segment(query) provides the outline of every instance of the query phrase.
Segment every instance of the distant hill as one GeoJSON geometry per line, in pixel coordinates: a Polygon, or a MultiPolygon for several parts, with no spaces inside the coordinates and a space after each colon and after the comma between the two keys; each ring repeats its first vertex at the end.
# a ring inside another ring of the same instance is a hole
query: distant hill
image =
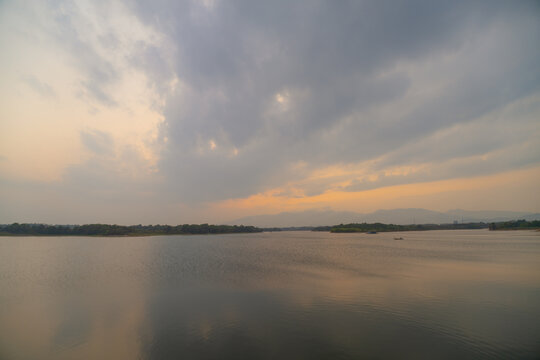
{"type": "Polygon", "coordinates": [[[523,219],[529,221],[540,220],[540,213],[536,213],[528,215],[522,217],[521,219],[523,219]]]}
{"type": "Polygon", "coordinates": [[[357,222],[362,214],[352,212],[324,210],[307,210],[309,211],[297,212],[284,212],[276,214],[266,215],[260,215],[244,217],[230,222],[227,224],[242,224],[246,225],[253,224],[259,224],[260,227],[288,227],[309,226],[332,225],[343,223],[348,223],[357,222]]]}
{"type": "Polygon", "coordinates": [[[530,220],[534,220],[540,218],[540,214],[536,213],[505,211],[470,211],[457,209],[447,211],[446,213],[454,216],[457,220],[461,221],[462,218],[464,222],[474,222],[476,221],[493,222],[505,221],[521,219],[530,220]]]}
{"type": "Polygon", "coordinates": [[[323,226],[352,223],[372,223],[379,222],[388,224],[392,223],[401,225],[416,224],[441,224],[457,222],[496,222],[523,219],[530,221],[540,219],[540,213],[517,212],[511,211],[472,211],[457,209],[441,212],[417,208],[403,209],[379,210],[365,214],[353,212],[325,210],[311,210],[299,212],[284,212],[276,214],[248,216],[229,222],[229,224],[239,224],[263,227],[284,227],[307,226],[323,226]]]}
{"type": "Polygon", "coordinates": [[[453,222],[454,218],[448,214],[424,209],[414,208],[410,208],[407,209],[378,210],[372,213],[362,215],[361,218],[362,222],[371,223],[379,222],[389,224],[391,223],[403,225],[408,224],[422,224],[433,223],[431,224],[449,223],[453,222]]]}

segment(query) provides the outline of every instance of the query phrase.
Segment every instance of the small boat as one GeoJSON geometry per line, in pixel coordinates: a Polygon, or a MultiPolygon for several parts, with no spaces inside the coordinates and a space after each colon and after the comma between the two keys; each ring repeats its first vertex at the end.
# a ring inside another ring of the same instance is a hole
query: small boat
{"type": "Polygon", "coordinates": [[[394,237],[394,240],[403,240],[403,237],[394,237]]]}
{"type": "Polygon", "coordinates": [[[377,234],[377,232],[375,231],[368,231],[367,234],[377,234]]]}

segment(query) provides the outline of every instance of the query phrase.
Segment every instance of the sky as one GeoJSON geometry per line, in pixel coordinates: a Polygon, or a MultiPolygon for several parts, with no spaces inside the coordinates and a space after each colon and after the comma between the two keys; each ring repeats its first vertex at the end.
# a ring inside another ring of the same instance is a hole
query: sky
{"type": "Polygon", "coordinates": [[[219,223],[250,215],[319,209],[363,212],[395,208],[540,211],[540,3],[536,1],[380,1],[324,1],[312,0],[282,1],[168,0],[48,1],[2,0],[0,8],[0,222],[156,224],[219,223]]]}

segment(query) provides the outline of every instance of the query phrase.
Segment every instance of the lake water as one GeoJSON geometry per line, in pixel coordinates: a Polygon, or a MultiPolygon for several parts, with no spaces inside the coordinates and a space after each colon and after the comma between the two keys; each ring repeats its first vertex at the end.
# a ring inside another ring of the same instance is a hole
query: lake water
{"type": "Polygon", "coordinates": [[[143,237],[137,238],[44,237],[0,237],[0,359],[357,359],[361,358],[438,359],[534,359],[540,357],[540,231],[491,232],[484,230],[365,234],[336,234],[313,232],[284,232],[233,235],[143,237]],[[401,235],[405,240],[393,240],[401,235]]]}

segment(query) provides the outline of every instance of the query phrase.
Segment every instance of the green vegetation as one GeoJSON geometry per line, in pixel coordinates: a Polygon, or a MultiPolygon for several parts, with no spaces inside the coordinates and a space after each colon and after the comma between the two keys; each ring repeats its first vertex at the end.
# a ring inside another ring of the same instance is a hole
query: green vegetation
{"type": "Polygon", "coordinates": [[[193,224],[187,224],[174,226],[166,225],[133,225],[129,226],[100,224],[72,225],[55,225],[19,223],[15,223],[8,225],[0,225],[0,235],[8,236],[15,235],[52,236],[66,235],[73,236],[135,236],[168,235],[213,234],[242,233],[252,233],[266,231],[299,230],[325,231],[335,233],[354,233],[415,231],[438,230],[477,229],[503,230],[540,229],[540,220],[529,221],[523,220],[500,222],[488,224],[482,222],[476,223],[454,224],[435,224],[401,225],[378,223],[355,223],[316,227],[278,228],[259,228],[252,226],[193,224]]]}
{"type": "Polygon", "coordinates": [[[332,226],[317,227],[312,230],[316,231],[329,231],[334,233],[371,232],[387,232],[410,231],[441,230],[472,229],[479,229],[488,228],[487,224],[481,222],[479,223],[453,224],[433,224],[411,225],[401,225],[377,223],[359,223],[343,224],[332,226]]]}
{"type": "Polygon", "coordinates": [[[451,224],[432,224],[410,225],[401,225],[377,223],[356,223],[317,227],[312,231],[328,231],[334,233],[352,233],[359,232],[363,233],[374,232],[387,232],[410,231],[439,230],[477,229],[489,228],[491,230],[507,230],[530,229],[540,229],[540,220],[529,221],[523,220],[510,221],[487,224],[482,222],[461,224],[457,223],[451,224]]]}
{"type": "Polygon", "coordinates": [[[227,225],[191,224],[187,224],[174,226],[166,225],[134,225],[128,226],[101,224],[72,225],[23,224],[14,223],[9,225],[0,225],[0,235],[29,235],[42,236],[47,235],[56,236],[60,235],[83,236],[142,236],[155,235],[212,234],[243,233],[249,233],[262,232],[262,229],[251,226],[236,225],[232,226],[227,225]]]}
{"type": "Polygon", "coordinates": [[[509,230],[532,229],[540,229],[540,220],[527,221],[525,220],[516,220],[512,221],[493,223],[489,224],[489,230],[509,230]]]}

